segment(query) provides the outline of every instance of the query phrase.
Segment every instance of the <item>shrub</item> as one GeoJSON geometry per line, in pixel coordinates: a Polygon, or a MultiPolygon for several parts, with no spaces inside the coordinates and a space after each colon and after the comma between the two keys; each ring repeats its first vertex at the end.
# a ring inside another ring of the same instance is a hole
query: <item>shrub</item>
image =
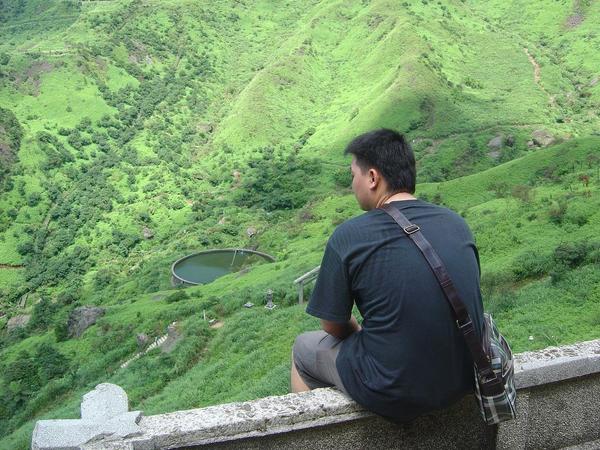
{"type": "Polygon", "coordinates": [[[496,181],[489,184],[487,190],[495,192],[494,193],[494,194],[497,198],[501,198],[506,196],[508,194],[509,190],[508,184],[506,182],[496,181]]]}
{"type": "Polygon", "coordinates": [[[549,255],[542,254],[535,251],[528,251],[522,253],[516,257],[513,263],[513,269],[512,271],[517,281],[523,280],[527,278],[537,278],[546,274],[551,267],[552,259],[549,255]]]}
{"type": "Polygon", "coordinates": [[[44,384],[51,379],[59,377],[63,375],[68,371],[70,360],[62,354],[51,345],[45,343],[38,346],[35,357],[36,362],[39,366],[38,372],[40,378],[44,384]]]}
{"type": "Polygon", "coordinates": [[[556,264],[549,273],[551,278],[551,284],[555,284],[559,282],[563,279],[565,275],[568,271],[568,267],[566,265],[562,264],[556,264]]]}
{"type": "Polygon", "coordinates": [[[27,326],[31,330],[41,331],[47,329],[52,322],[53,316],[57,310],[57,305],[53,304],[47,297],[42,297],[40,301],[34,305],[31,319],[27,326]]]}
{"type": "Polygon", "coordinates": [[[559,244],[554,251],[553,257],[555,262],[558,264],[564,265],[571,268],[574,268],[582,264],[585,260],[591,246],[586,241],[582,241],[583,242],[559,244]]]}
{"type": "Polygon", "coordinates": [[[25,241],[27,242],[20,243],[17,247],[17,251],[21,256],[25,256],[33,253],[34,251],[34,245],[32,241],[25,241]]]}
{"type": "Polygon", "coordinates": [[[338,187],[347,188],[351,187],[352,181],[352,176],[350,171],[346,168],[340,168],[333,171],[332,176],[334,182],[338,187]]]}
{"type": "Polygon", "coordinates": [[[503,291],[494,294],[490,296],[487,300],[487,309],[492,313],[504,312],[514,308],[517,303],[517,298],[515,293],[511,291],[503,291]]]}
{"type": "Polygon", "coordinates": [[[189,298],[189,296],[186,291],[182,288],[181,288],[166,297],[165,300],[168,303],[172,303],[187,299],[189,298]]]}
{"type": "Polygon", "coordinates": [[[65,341],[69,339],[69,335],[68,326],[65,320],[62,320],[55,324],[54,331],[55,337],[57,342],[61,342],[65,341]]]}
{"type": "Polygon", "coordinates": [[[513,186],[511,193],[512,196],[524,202],[525,203],[529,203],[531,199],[531,190],[532,190],[531,186],[519,184],[520,185],[517,185],[513,186]]]}
{"type": "Polygon", "coordinates": [[[481,277],[481,290],[484,298],[495,293],[508,291],[513,285],[514,279],[512,272],[485,272],[481,277]]]}
{"type": "Polygon", "coordinates": [[[104,288],[110,284],[113,280],[113,276],[112,272],[108,269],[102,267],[96,274],[94,278],[94,282],[96,289],[100,290],[104,288]]]}
{"type": "Polygon", "coordinates": [[[284,155],[281,151],[275,152],[274,148],[266,147],[260,150],[260,155],[249,161],[247,170],[243,177],[241,185],[235,197],[235,201],[241,206],[252,207],[260,207],[268,211],[299,208],[307,202],[318,183],[314,176],[320,173],[321,167],[318,161],[302,159],[293,155],[284,155]]]}
{"type": "Polygon", "coordinates": [[[37,206],[41,200],[41,194],[38,192],[34,192],[28,196],[27,201],[28,206],[33,207],[37,206]]]}
{"type": "Polygon", "coordinates": [[[567,210],[567,203],[564,201],[553,201],[550,208],[548,211],[549,217],[550,222],[558,225],[562,224],[565,215],[567,210]]]}

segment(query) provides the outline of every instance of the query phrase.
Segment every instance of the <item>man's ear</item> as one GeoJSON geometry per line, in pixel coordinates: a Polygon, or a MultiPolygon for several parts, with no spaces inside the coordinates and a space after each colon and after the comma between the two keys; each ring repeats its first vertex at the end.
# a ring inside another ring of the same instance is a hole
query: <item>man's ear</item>
{"type": "Polygon", "coordinates": [[[380,176],[377,170],[373,168],[370,168],[368,172],[368,176],[369,186],[370,189],[376,189],[380,181],[380,176]]]}

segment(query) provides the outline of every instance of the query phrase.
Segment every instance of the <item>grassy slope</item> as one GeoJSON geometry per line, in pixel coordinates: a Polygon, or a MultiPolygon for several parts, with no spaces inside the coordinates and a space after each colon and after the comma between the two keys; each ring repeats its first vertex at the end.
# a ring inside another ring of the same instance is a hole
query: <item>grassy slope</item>
{"type": "MultiPolygon", "coordinates": [[[[103,114],[116,112],[100,96],[94,80],[102,79],[114,92],[124,83],[138,84],[125,65],[131,54],[143,59],[145,52],[115,45],[96,62],[65,43],[134,36],[143,43],[157,71],[172,71],[177,56],[158,51],[144,34],[156,33],[158,42],[169,38],[175,12],[183,13],[188,45],[178,67],[185,70],[186,60],[206,48],[214,61],[215,75],[199,83],[207,106],[203,112],[192,112],[186,105],[166,104],[146,120],[148,127],[166,113],[176,123],[213,124],[215,133],[181,148],[192,164],[179,174],[155,160],[135,168],[136,199],[120,203],[98,223],[82,229],[74,241],[95,248],[96,262],[84,279],[83,301],[108,305],[108,313],[80,339],[55,344],[59,350],[73,359],[73,390],[48,385],[40,395],[57,401],[40,401],[11,421],[16,431],[1,443],[7,447],[27,444],[35,417],[76,417],[81,394],[100,381],[115,381],[130,394],[131,407],[154,413],[286,392],[290,345],[296,333],[317,326],[294,302],[291,280],[319,263],[323,244],[337,223],[359,212],[350,193],[334,194],[328,166],[319,177],[320,193],[300,212],[271,215],[256,209],[241,209],[227,200],[236,192],[230,174],[233,169],[246,170],[245,162],[260,146],[283,144],[286,150],[310,127],[316,130],[300,150],[300,155],[346,164],[339,153],[349,138],[363,130],[383,125],[406,131],[414,120],[420,123],[408,136],[432,141],[432,146],[417,149],[423,171],[454,166],[471,139],[478,141],[480,157],[466,172],[487,169],[497,163],[485,157],[485,142],[498,133],[515,133],[522,158],[460,179],[419,185],[419,193],[431,198],[439,193],[441,201],[465,215],[479,243],[484,277],[496,277],[507,290],[490,292],[487,301],[517,351],[598,337],[600,302],[598,270],[589,265],[574,270],[554,285],[546,275],[513,283],[511,268],[527,253],[550,254],[560,242],[592,239],[598,235],[597,179],[593,178],[590,197],[584,196],[578,174],[595,172],[586,166],[586,155],[598,152],[598,139],[583,139],[527,154],[525,143],[532,129],[544,127],[562,136],[586,136],[597,127],[597,116],[590,115],[598,90],[590,88],[591,96],[571,101],[567,94],[578,92],[571,70],[598,55],[583,57],[577,39],[593,32],[590,27],[598,13],[592,5],[586,12],[589,18],[569,34],[561,27],[570,9],[550,1],[541,6],[499,2],[483,12],[476,3],[449,2],[442,5],[418,2],[400,8],[395,2],[304,4],[273,10],[267,1],[249,7],[221,2],[211,7],[214,22],[185,2],[174,1],[136,10],[119,31],[103,25],[92,33],[86,20],[63,19],[48,33],[39,48],[73,52],[46,57],[55,67],[20,83],[7,84],[0,92],[0,102],[14,111],[28,131],[19,156],[24,174],[15,176],[15,189],[0,196],[2,211],[18,206],[18,219],[4,232],[0,250],[4,263],[21,263],[16,246],[25,239],[23,226],[41,223],[51,203],[46,197],[35,209],[27,206],[17,190],[21,182],[27,194],[44,189],[38,181],[50,176],[68,188],[71,183],[56,170],[45,174],[39,167],[44,158],[33,138],[34,132],[75,126],[84,114],[95,123],[103,114]],[[230,275],[208,286],[189,289],[191,298],[171,305],[155,298],[169,292],[145,293],[150,279],[154,290],[168,289],[168,263],[210,236],[219,236],[219,245],[259,245],[281,262],[256,267],[241,278],[230,275]],[[118,364],[135,352],[134,333],[163,334],[167,324],[177,319],[184,339],[169,356],[154,352],[119,371],[118,364]],[[127,257],[116,257],[112,249],[103,245],[114,229],[139,233],[139,212],[150,212],[156,238],[139,244],[127,257]],[[524,203],[508,195],[496,196],[490,187],[493,182],[534,185],[531,201],[524,203]],[[526,45],[542,64],[542,82],[548,92],[565,100],[555,107],[533,79],[533,68],[522,48],[526,45]],[[273,313],[258,308],[242,311],[239,306],[250,299],[258,304],[267,288],[275,288],[279,306],[273,313]],[[199,220],[187,201],[212,197],[223,205],[199,220]],[[547,219],[553,202],[570,195],[566,221],[558,226],[547,219]],[[94,272],[109,265],[116,271],[114,281],[102,292],[94,292],[94,272]],[[570,169],[556,183],[533,177],[533,173],[552,164],[570,169]],[[557,56],[540,43],[542,29],[554,48],[565,42],[560,51],[567,70],[553,61],[557,56]],[[200,317],[204,310],[226,322],[220,330],[209,330],[200,317]],[[246,240],[245,229],[252,224],[260,230],[258,241],[246,240]],[[237,235],[223,234],[222,218],[237,230],[237,235]],[[144,193],[143,185],[158,179],[161,187],[144,193]],[[523,26],[528,15],[537,17],[536,28],[523,26]],[[569,215],[586,217],[583,226],[569,221],[569,215]],[[178,180],[192,190],[189,199],[178,180]],[[217,189],[209,180],[219,173],[217,189]],[[506,30],[518,27],[517,37],[506,30]],[[222,154],[226,143],[233,152],[222,154]],[[571,121],[555,122],[558,115],[571,121]],[[232,10],[239,19],[228,19],[232,10]]],[[[37,29],[16,31],[12,25],[1,32],[12,37],[7,46],[16,67],[37,67],[26,53],[37,44],[37,29]]],[[[32,350],[42,342],[56,342],[52,328],[1,350],[6,367],[22,349],[32,350]]],[[[143,129],[133,141],[142,158],[155,158],[157,135],[143,129]]],[[[131,195],[123,165],[109,169],[111,183],[127,198],[131,195]]],[[[95,16],[98,9],[119,11],[119,2],[107,2],[96,7],[87,6],[84,15],[95,16]]],[[[0,281],[20,283],[19,270],[10,270],[0,281]]],[[[93,147],[75,153],[77,167],[93,147]]],[[[61,286],[46,291],[51,297],[61,291],[61,286]]]]}

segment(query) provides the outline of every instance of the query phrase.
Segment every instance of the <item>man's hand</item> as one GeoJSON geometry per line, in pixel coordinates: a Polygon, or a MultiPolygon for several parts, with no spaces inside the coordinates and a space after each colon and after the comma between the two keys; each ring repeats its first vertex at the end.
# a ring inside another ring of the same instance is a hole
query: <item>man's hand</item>
{"type": "Polygon", "coordinates": [[[362,328],[358,323],[356,319],[352,316],[348,322],[344,323],[339,323],[321,319],[321,326],[324,331],[333,336],[343,340],[349,336],[353,333],[361,330],[362,328]]]}

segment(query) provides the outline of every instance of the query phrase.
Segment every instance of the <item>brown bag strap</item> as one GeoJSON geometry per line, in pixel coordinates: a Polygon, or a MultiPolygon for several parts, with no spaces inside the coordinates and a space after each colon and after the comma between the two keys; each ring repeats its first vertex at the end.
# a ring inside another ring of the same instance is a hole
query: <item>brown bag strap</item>
{"type": "Polygon", "coordinates": [[[431,245],[423,235],[418,225],[412,224],[400,210],[390,204],[384,204],[380,209],[387,213],[397,222],[409,238],[414,242],[426,259],[438,281],[453,312],[458,327],[464,337],[478,371],[483,377],[493,383],[495,381],[501,384],[492,369],[489,358],[482,346],[466,307],[460,297],[442,261],[431,245]]]}

